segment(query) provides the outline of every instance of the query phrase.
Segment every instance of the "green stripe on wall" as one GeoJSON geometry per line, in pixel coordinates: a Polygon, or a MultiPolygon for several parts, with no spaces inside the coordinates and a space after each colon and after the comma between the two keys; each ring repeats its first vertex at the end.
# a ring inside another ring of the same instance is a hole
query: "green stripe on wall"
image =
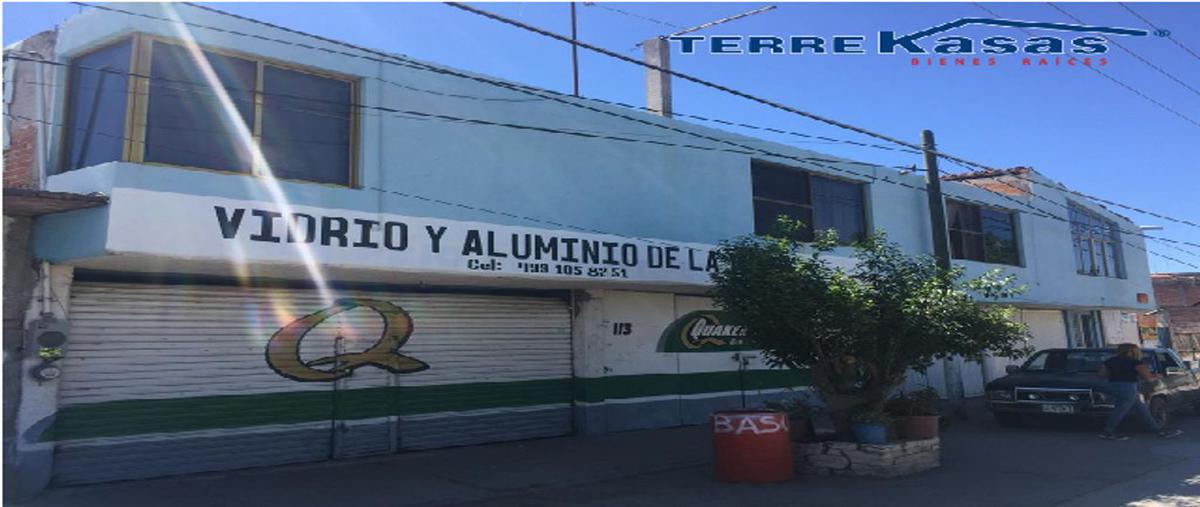
{"type": "Polygon", "coordinates": [[[576,401],[595,403],[610,399],[624,399],[656,396],[687,395],[741,390],[744,382],[744,389],[748,391],[794,387],[809,385],[810,376],[808,370],[746,370],[741,378],[737,371],[727,372],[709,372],[682,374],[648,374],[576,379],[575,396],[576,401]]]}
{"type": "MultiPolygon", "coordinates": [[[[91,438],[235,428],[344,419],[349,420],[389,416],[568,403],[572,401],[572,379],[368,388],[334,392],[330,390],[211,396],[152,400],[126,400],[65,406],[58,411],[55,424],[40,437],[42,441],[91,438]]],[[[738,372],[713,372],[682,374],[653,374],[574,379],[574,400],[587,402],[655,396],[737,391],[743,382],[747,391],[808,385],[807,371],[775,370],[749,370],[740,381],[738,372]]]]}
{"type": "Polygon", "coordinates": [[[343,391],[306,391],[146,400],[127,400],[65,406],[58,413],[54,424],[40,440],[62,440],[169,432],[177,432],[323,421],[332,419],[354,419],[505,407],[515,407],[570,402],[570,379],[369,388],[343,391]]]}

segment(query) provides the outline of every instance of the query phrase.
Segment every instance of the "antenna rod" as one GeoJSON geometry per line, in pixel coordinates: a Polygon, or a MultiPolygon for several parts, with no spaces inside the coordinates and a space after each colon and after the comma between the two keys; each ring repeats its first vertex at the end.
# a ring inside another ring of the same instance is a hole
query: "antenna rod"
{"type": "Polygon", "coordinates": [[[767,6],[724,18],[716,20],[692,27],[684,29],[666,36],[665,38],[681,35],[705,29],[710,27],[768,11],[775,9],[776,5],[767,6]]]}

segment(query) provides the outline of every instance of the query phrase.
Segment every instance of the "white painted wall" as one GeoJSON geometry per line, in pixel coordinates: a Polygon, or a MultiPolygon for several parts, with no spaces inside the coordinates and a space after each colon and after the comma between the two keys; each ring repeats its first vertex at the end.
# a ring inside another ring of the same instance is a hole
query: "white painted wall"
{"type": "MultiPolygon", "coordinates": [[[[362,116],[359,175],[363,186],[390,189],[505,211],[512,215],[495,215],[359,189],[345,189],[299,183],[284,183],[283,190],[298,205],[519,225],[535,225],[515,215],[548,219],[623,235],[710,244],[752,231],[749,155],[566,137],[559,135],[448,122],[409,122],[374,114],[362,116]]],[[[787,156],[837,159],[827,155],[582,100],[588,108],[638,118],[645,124],[551,101],[487,102],[432,95],[382,83],[380,79],[406,86],[481,97],[530,99],[527,95],[458,77],[338,55],[343,48],[177,4],[122,4],[122,8],[158,16],[178,15],[186,21],[333,49],[335,54],[210,30],[181,28],[169,22],[91,10],[64,23],[57,45],[61,60],[133,31],[172,37],[192,37],[201,45],[224,48],[363,78],[362,97],[364,104],[406,108],[480,119],[612,133],[679,143],[724,147],[728,145],[654,127],[662,125],[699,135],[746,143],[787,156]]],[[[963,183],[945,182],[946,196],[971,199],[1018,211],[1024,265],[1018,268],[959,261],[972,275],[999,266],[1030,288],[1017,302],[1027,306],[1151,310],[1154,303],[1137,304],[1136,293],[1152,293],[1141,238],[1125,237],[1126,280],[1076,275],[1068,225],[1062,221],[1035,216],[1041,211],[1065,218],[1066,194],[1039,186],[1033,187],[1044,200],[1025,197],[1012,200],[963,183]]],[[[918,190],[871,180],[881,177],[922,188],[921,175],[900,175],[891,169],[835,162],[824,167],[768,156],[763,158],[867,182],[870,227],[883,229],[911,253],[931,252],[926,195],[918,190]]],[[[127,164],[108,164],[51,177],[51,189],[110,192],[116,186],[264,201],[269,195],[244,176],[127,164]]],[[[1098,206],[1083,203],[1128,230],[1137,230],[1132,222],[1098,206]]],[[[53,231],[58,238],[75,236],[66,219],[53,231]]],[[[189,263],[164,264],[164,269],[186,271],[189,263]]]]}

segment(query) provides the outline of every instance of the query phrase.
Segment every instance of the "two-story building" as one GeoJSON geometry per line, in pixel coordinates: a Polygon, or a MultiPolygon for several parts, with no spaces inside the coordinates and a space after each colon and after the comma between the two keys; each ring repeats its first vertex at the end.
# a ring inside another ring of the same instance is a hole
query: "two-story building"
{"type": "MultiPolygon", "coordinates": [[[[710,251],[722,240],[763,231],[779,213],[838,232],[846,242],[878,228],[913,254],[933,251],[924,177],[316,38],[186,5],[129,4],[88,11],[61,25],[42,81],[13,86],[43,86],[50,113],[38,120],[51,155],[41,167],[46,190],[108,196],[106,205],[40,217],[34,224],[32,253],[47,264],[31,322],[48,313],[71,324],[57,380],[24,376],[16,439],[8,450],[26,488],[321,460],[495,441],[702,423],[712,410],[794,395],[807,384],[803,372],[768,369],[755,351],[747,351],[707,297],[710,251]]],[[[1037,173],[1021,170],[944,182],[953,257],[973,273],[1002,267],[1030,288],[1017,302],[1038,346],[1091,346],[1137,338],[1133,312],[1152,309],[1145,251],[1130,221],[1060,190],[1037,173]],[[1006,177],[1025,190],[1001,195],[986,184],[1006,177]]],[[[966,394],[980,395],[983,381],[1003,365],[960,364],[966,394]]],[[[941,369],[918,381],[944,387],[941,369]]]]}

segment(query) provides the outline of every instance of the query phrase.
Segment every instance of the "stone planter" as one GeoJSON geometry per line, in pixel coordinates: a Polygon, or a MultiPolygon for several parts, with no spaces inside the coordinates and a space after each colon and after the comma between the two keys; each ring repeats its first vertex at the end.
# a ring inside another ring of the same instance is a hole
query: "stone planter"
{"type": "Polygon", "coordinates": [[[940,439],[934,438],[925,440],[914,440],[883,444],[862,444],[854,442],[830,442],[796,443],[794,448],[798,470],[808,474],[865,476],[886,478],[902,476],[940,467],[940,439]]]}

